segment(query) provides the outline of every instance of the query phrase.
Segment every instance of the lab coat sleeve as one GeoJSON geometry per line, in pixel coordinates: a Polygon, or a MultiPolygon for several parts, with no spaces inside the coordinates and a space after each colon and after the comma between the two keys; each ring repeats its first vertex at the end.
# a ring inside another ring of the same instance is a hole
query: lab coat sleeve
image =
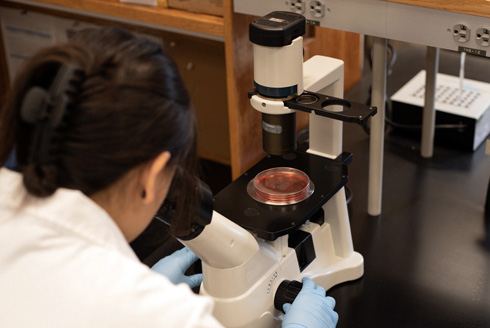
{"type": "MultiPolygon", "coordinates": [[[[193,327],[206,328],[223,326],[212,316],[213,300],[208,297],[196,295],[186,284],[173,285],[166,277],[152,271],[143,264],[136,263],[131,259],[118,259],[110,260],[105,256],[106,262],[101,264],[112,268],[115,275],[95,278],[96,289],[104,290],[104,295],[100,295],[101,299],[94,300],[104,311],[93,311],[95,316],[88,326],[93,327],[98,327],[98,322],[111,323],[110,327],[143,327],[147,328],[158,327],[193,327]]],[[[90,301],[91,296],[86,295],[86,302],[90,301]]],[[[86,304],[88,310],[93,306],[86,304]]],[[[109,327],[102,324],[101,327],[109,327]]]]}

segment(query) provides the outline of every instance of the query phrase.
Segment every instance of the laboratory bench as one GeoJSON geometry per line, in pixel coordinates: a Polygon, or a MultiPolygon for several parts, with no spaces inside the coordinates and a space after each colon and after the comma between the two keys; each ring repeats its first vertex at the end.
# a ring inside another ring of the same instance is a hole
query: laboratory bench
{"type": "MultiPolygon", "coordinates": [[[[366,213],[369,146],[369,138],[365,130],[358,126],[344,125],[344,150],[353,153],[353,161],[349,167],[349,181],[348,186],[352,193],[352,199],[349,206],[354,248],[365,257],[365,273],[361,279],[334,287],[327,293],[337,299],[336,309],[340,316],[338,328],[371,327],[490,327],[490,226],[485,219],[484,208],[490,173],[490,155],[485,155],[485,143],[473,152],[436,142],[432,159],[425,159],[420,156],[420,141],[397,132],[387,125],[385,139],[383,204],[381,217],[371,217],[366,213]]],[[[398,55],[391,74],[387,79],[387,96],[391,96],[425,66],[425,47],[394,42],[398,55]]],[[[465,74],[467,78],[490,83],[490,59],[472,56],[467,57],[465,74]]],[[[457,76],[459,68],[459,53],[441,50],[440,72],[457,76]]],[[[369,96],[370,72],[365,72],[360,83],[346,93],[346,98],[364,102],[369,96]]]]}
{"type": "Polygon", "coordinates": [[[351,165],[348,186],[352,193],[352,199],[349,205],[354,248],[365,257],[364,276],[359,280],[334,287],[328,294],[337,299],[336,309],[340,316],[339,328],[372,327],[490,327],[490,229],[484,217],[484,205],[490,173],[490,156],[484,154],[483,146],[472,154],[435,147],[434,157],[429,160],[419,158],[418,143],[389,135],[386,140],[385,159],[385,182],[383,190],[383,214],[378,217],[371,217],[366,213],[367,191],[367,161],[368,137],[360,127],[346,127],[345,148],[354,153],[354,159],[351,165]]]}

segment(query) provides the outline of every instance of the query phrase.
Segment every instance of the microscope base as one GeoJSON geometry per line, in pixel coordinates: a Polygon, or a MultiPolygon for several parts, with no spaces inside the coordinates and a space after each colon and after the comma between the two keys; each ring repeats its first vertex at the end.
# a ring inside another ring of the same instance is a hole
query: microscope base
{"type": "Polygon", "coordinates": [[[276,289],[283,280],[294,280],[301,281],[303,277],[308,277],[314,280],[316,284],[323,286],[327,290],[338,284],[360,278],[363,274],[363,258],[358,252],[352,252],[344,257],[337,255],[332,227],[326,222],[321,225],[310,222],[299,229],[311,234],[316,255],[313,261],[301,271],[295,250],[288,246],[288,236],[281,237],[274,241],[268,241],[257,239],[260,249],[249,261],[235,268],[221,269],[212,268],[203,263],[203,271],[205,280],[201,288],[201,294],[211,296],[215,302],[214,316],[226,327],[263,328],[280,327],[283,315],[281,311],[274,308],[274,298],[276,289]]]}

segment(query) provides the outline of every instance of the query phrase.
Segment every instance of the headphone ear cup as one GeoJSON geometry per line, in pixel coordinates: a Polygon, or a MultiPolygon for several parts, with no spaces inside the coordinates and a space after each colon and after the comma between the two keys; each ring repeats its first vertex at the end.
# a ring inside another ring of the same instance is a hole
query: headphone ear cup
{"type": "Polygon", "coordinates": [[[23,100],[21,108],[21,117],[25,122],[33,124],[36,123],[43,108],[45,104],[47,98],[47,94],[46,90],[38,86],[34,86],[29,89],[26,94],[23,100]]]}

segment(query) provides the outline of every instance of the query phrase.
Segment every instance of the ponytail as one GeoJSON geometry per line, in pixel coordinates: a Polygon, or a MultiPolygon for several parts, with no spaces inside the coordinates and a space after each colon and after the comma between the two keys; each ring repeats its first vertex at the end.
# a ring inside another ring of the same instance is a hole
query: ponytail
{"type": "Polygon", "coordinates": [[[194,184],[197,164],[196,145],[197,140],[195,117],[189,96],[174,62],[161,46],[122,29],[115,28],[88,29],[77,33],[69,41],[43,50],[31,57],[15,82],[4,107],[0,112],[0,163],[4,163],[14,148],[16,152],[17,169],[23,176],[24,184],[28,192],[39,197],[45,197],[54,193],[58,187],[78,190],[89,196],[111,185],[136,166],[153,159],[165,150],[171,153],[170,165],[182,171],[182,195],[179,199],[179,206],[184,212],[196,201],[194,184]]]}

